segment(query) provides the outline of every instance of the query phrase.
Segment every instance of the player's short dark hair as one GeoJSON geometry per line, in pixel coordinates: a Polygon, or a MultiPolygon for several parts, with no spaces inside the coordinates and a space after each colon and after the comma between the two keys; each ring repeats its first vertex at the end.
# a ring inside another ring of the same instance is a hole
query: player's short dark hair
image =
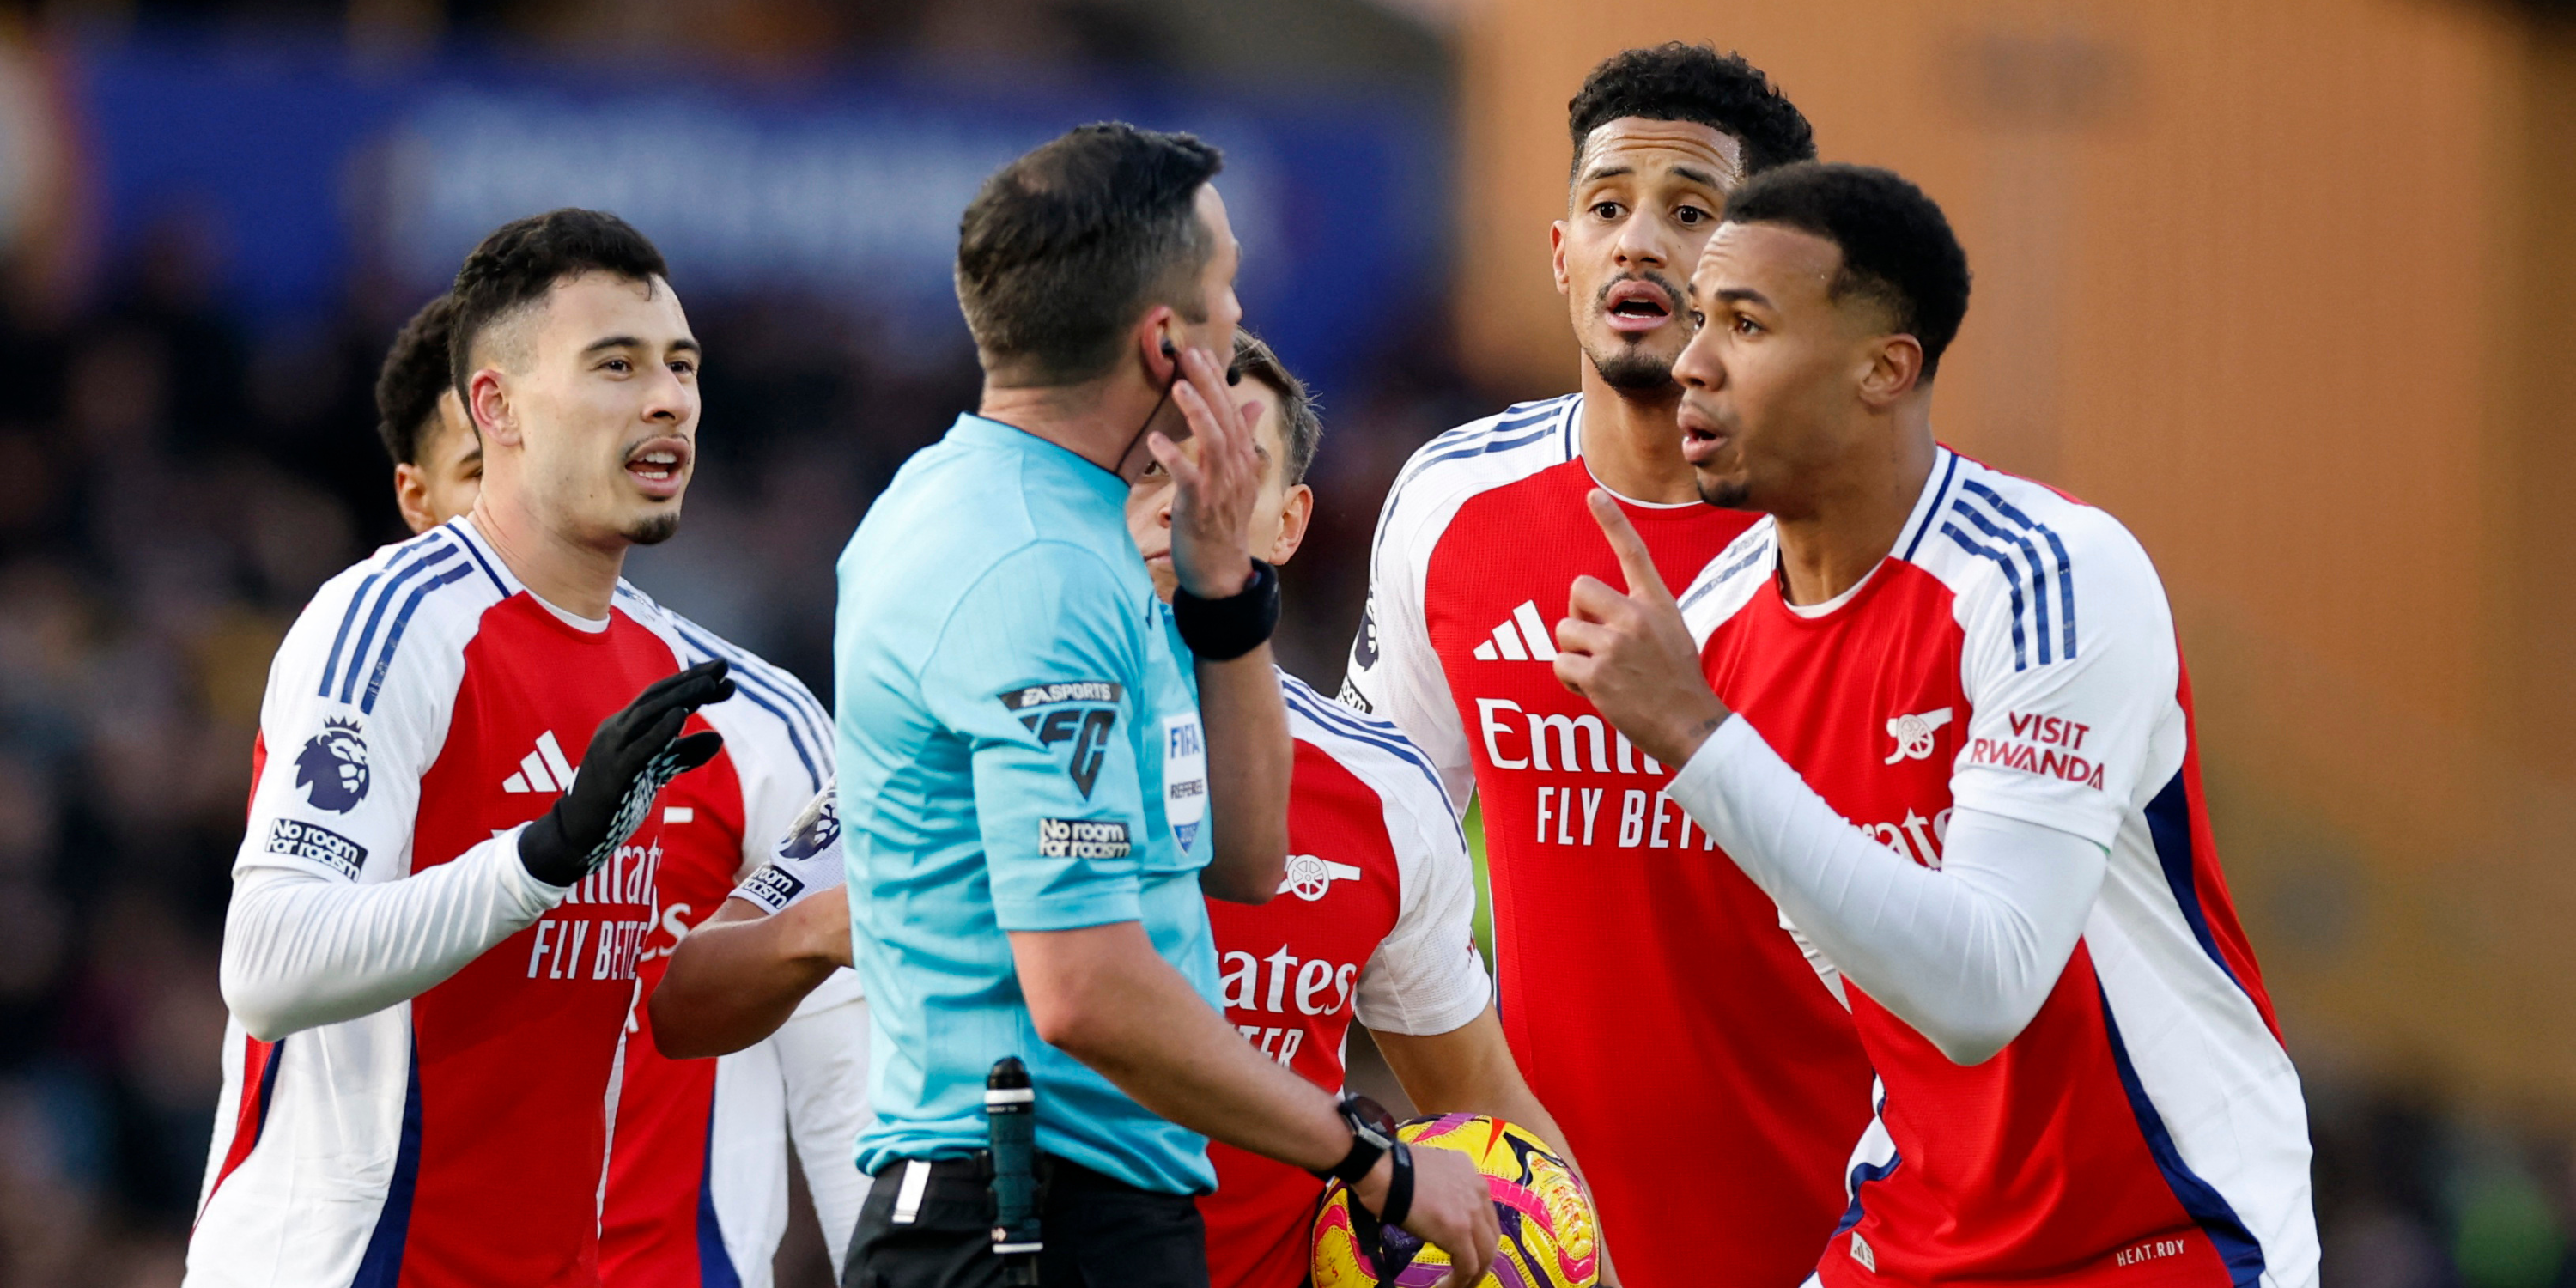
{"type": "Polygon", "coordinates": [[[1188,134],[1155,132],[1111,121],[1081,126],[1019,157],[990,176],[963,214],[954,280],[962,311],[988,371],[1019,385],[1070,385],[1095,377],[1113,365],[1124,329],[1154,303],[1169,303],[1191,321],[1204,321],[1204,305],[1191,286],[1215,248],[1195,213],[1195,194],[1223,168],[1221,151],[1188,134]]]}
{"type": "Polygon", "coordinates": [[[663,256],[646,236],[613,213],[576,208],[563,208],[509,222],[488,235],[466,258],[453,283],[454,314],[450,344],[450,379],[462,399],[468,397],[466,383],[473,370],[473,344],[496,322],[545,297],[558,281],[595,271],[648,285],[669,277],[663,256]]]}
{"type": "Polygon", "coordinates": [[[1281,436],[1286,456],[1283,479],[1287,485],[1302,483],[1319,449],[1322,428],[1315,400],[1305,383],[1292,373],[1268,344],[1247,330],[1237,329],[1233,365],[1248,379],[1258,381],[1276,393],[1281,405],[1281,436]]]}
{"type": "Polygon", "coordinates": [[[379,419],[377,433],[395,464],[418,464],[427,430],[436,419],[439,397],[453,386],[449,346],[454,314],[454,296],[442,293],[422,306],[398,333],[382,364],[373,392],[379,419]]]}
{"type": "Polygon", "coordinates": [[[1569,122],[1574,150],[1572,174],[1579,177],[1589,136],[1604,123],[1625,117],[1701,123],[1739,140],[1747,175],[1816,157],[1812,127],[1802,113],[1739,53],[1719,54],[1712,45],[1672,42],[1622,51],[1595,67],[1569,104],[1569,122]]]}
{"type": "Polygon", "coordinates": [[[1921,380],[1931,381],[1944,351],[1956,335],[1969,303],[1971,275],[1966,256],[1939,206],[1915,185],[1887,169],[1846,164],[1808,163],[1778,169],[1753,178],[1729,198],[1723,222],[1785,225],[1834,243],[1842,252],[1842,266],[1828,288],[1831,299],[1865,295],[1889,312],[1891,330],[1916,337],[1925,354],[1921,380]]]}

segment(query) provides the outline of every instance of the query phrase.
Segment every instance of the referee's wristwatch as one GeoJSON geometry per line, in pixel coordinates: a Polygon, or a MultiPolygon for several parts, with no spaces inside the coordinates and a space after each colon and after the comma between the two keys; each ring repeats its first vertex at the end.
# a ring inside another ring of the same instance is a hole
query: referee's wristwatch
{"type": "Polygon", "coordinates": [[[1337,1109],[1354,1134],[1351,1149],[1335,1167],[1315,1173],[1321,1179],[1337,1179],[1355,1190],[1383,1155],[1391,1160],[1390,1179],[1376,1218],[1385,1226],[1400,1226],[1409,1213],[1414,1187],[1413,1163],[1409,1147],[1399,1138],[1396,1120],[1385,1108],[1366,1096],[1348,1094],[1337,1103],[1337,1109]]]}

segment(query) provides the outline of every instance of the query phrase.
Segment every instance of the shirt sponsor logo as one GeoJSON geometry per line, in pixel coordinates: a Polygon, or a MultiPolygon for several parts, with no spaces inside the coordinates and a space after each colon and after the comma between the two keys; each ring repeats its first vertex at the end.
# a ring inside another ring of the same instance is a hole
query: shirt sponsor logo
{"type": "Polygon", "coordinates": [[[1970,765],[1986,765],[2076,783],[2097,791],[2105,790],[2103,766],[2080,756],[2055,749],[2045,749],[2010,739],[1977,738],[1971,741],[1966,758],[1970,765]]]}
{"type": "Polygon", "coordinates": [[[1103,767],[1123,690],[1115,681],[1085,680],[1032,686],[1006,691],[996,696],[1036,736],[1042,749],[1070,744],[1064,768],[1083,798],[1087,800],[1103,767]]]}
{"type": "Polygon", "coordinates": [[[1265,959],[1243,950],[1226,951],[1221,958],[1221,1001],[1246,1039],[1280,1064],[1290,1064],[1302,1046],[1306,1025],[1315,1017],[1340,1016],[1352,1005],[1359,964],[1339,963],[1321,958],[1300,958],[1284,943],[1265,959]],[[1269,1016],[1282,1017],[1282,1023],[1261,1023],[1269,1016]],[[1309,1017],[1305,1021],[1287,1017],[1309,1017]]]}
{"type": "Polygon", "coordinates": [[[1092,860],[1120,859],[1128,857],[1132,851],[1130,832],[1125,822],[1039,818],[1038,823],[1038,853],[1041,857],[1092,860]]]}
{"type": "Polygon", "coordinates": [[[1887,734],[1895,741],[1895,748],[1882,763],[1893,765],[1909,760],[1927,760],[1935,748],[1935,733],[1953,720],[1953,709],[1948,706],[1921,713],[1901,715],[1890,718],[1886,723],[1887,734]]]}
{"type": "Polygon", "coordinates": [[[1319,901],[1327,894],[1334,880],[1360,880],[1364,874],[1358,867],[1329,861],[1313,855],[1290,855],[1287,860],[1284,878],[1276,893],[1290,893],[1307,902],[1319,901]]]}
{"type": "Polygon", "coordinates": [[[320,863],[352,880],[358,879],[367,855],[366,847],[320,825],[281,817],[272,821],[267,838],[266,852],[320,863]]]}
{"type": "Polygon", "coordinates": [[[2092,726],[2061,717],[2007,711],[2011,738],[1973,738],[1966,754],[1967,761],[2076,783],[2097,791],[2105,790],[2103,765],[2078,754],[2092,726]]]}
{"type": "Polygon", "coordinates": [[[296,758],[296,785],[305,791],[308,802],[316,808],[346,814],[365,798],[371,782],[367,751],[357,721],[337,718],[326,721],[322,731],[307,741],[296,758]]]}
{"type": "Polygon", "coordinates": [[[765,865],[740,887],[738,894],[769,909],[772,914],[782,910],[805,888],[803,881],[775,863],[765,865]]]}
{"type": "Polygon", "coordinates": [[[1858,823],[1853,825],[1866,837],[1927,868],[1938,869],[1942,867],[1947,830],[1952,820],[1953,810],[1944,807],[1928,818],[1909,806],[1901,823],[1858,823]]]}
{"type": "Polygon", "coordinates": [[[1032,686],[1006,691],[998,696],[1004,705],[1015,713],[1031,708],[1072,702],[1116,704],[1124,692],[1115,681],[1084,680],[1032,686]]]}

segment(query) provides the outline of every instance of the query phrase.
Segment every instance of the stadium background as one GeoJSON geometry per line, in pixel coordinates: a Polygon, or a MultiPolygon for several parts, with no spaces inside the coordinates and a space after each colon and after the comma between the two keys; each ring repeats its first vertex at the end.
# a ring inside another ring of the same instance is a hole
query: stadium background
{"type": "MultiPolygon", "coordinates": [[[[281,629],[319,580],[398,530],[366,391],[390,333],[485,228],[566,201],[617,208],[662,242],[709,354],[703,460],[682,537],[633,561],[638,584],[823,685],[832,555],[890,470],[972,399],[975,372],[944,279],[957,209],[989,166],[1070,123],[1115,114],[1224,145],[1251,317],[1322,390],[1328,425],[1317,532],[1289,574],[1288,664],[1329,690],[1358,611],[1368,530],[1388,478],[1420,440],[1508,400],[1571,388],[1574,360],[1542,264],[1564,177],[1563,102],[1590,63],[1621,45],[1682,36],[1745,49],[1810,113],[1828,157],[1896,165],[1946,203],[1978,268],[1977,298],[1942,392],[1939,428],[1957,446],[2110,506],[2142,536],[2169,581],[2193,666],[2222,850],[2311,1094],[2330,1286],[2576,1285],[2576,733],[2576,420],[2562,392],[2576,305],[2576,10],[2495,0],[1774,0],[1290,0],[72,0],[0,10],[0,1286],[173,1284],[218,1086],[216,951],[264,666],[281,629]]],[[[783,1284],[824,1283],[808,1229],[782,1251],[783,1284]]]]}

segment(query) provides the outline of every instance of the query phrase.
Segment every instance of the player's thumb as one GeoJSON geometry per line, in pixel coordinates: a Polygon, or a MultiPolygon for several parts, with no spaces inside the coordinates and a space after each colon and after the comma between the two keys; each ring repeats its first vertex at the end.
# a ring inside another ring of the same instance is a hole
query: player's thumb
{"type": "Polygon", "coordinates": [[[684,772],[706,765],[724,746],[722,735],[712,731],[700,731],[679,739],[670,747],[676,772],[684,772]]]}
{"type": "Polygon", "coordinates": [[[1615,499],[1605,489],[1593,488],[1588,495],[1588,505],[1619,562],[1630,597],[1652,602],[1671,603],[1672,596],[1641,537],[1615,499]]]}

